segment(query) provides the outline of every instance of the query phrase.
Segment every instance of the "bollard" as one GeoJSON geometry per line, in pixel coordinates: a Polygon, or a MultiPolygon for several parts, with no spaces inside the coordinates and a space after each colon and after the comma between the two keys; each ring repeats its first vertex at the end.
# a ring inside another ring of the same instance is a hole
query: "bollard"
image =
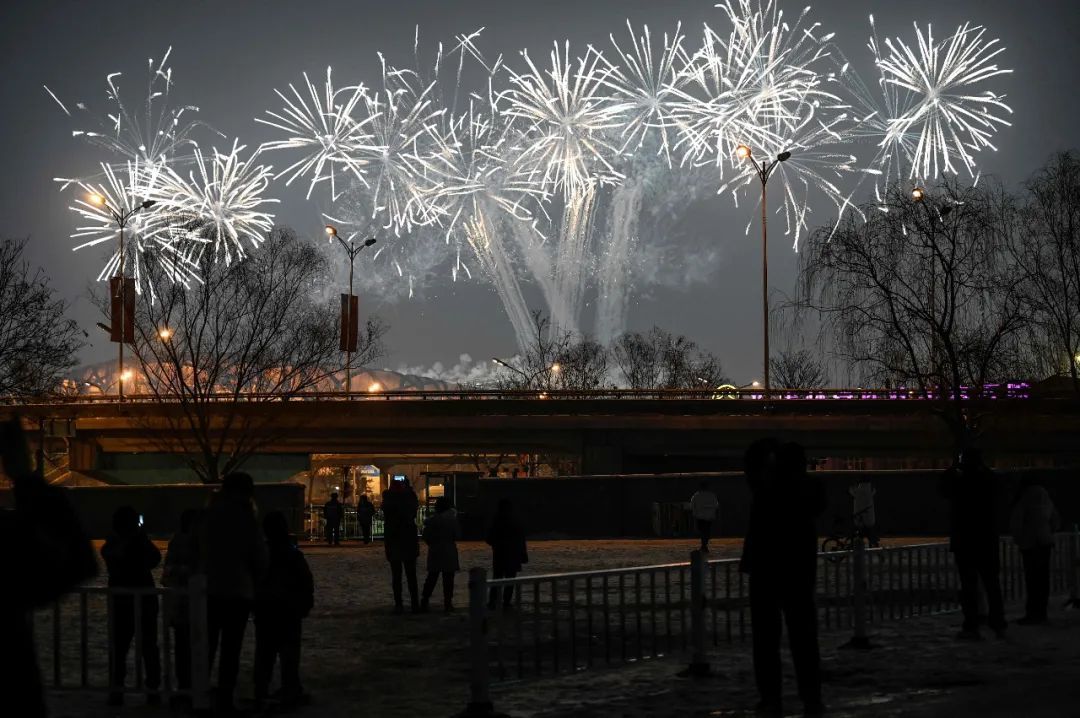
{"type": "Polygon", "coordinates": [[[197,711],[208,711],[211,707],[211,698],[209,680],[209,643],[207,613],[207,580],[204,574],[195,574],[190,577],[187,587],[188,595],[190,640],[191,650],[191,697],[192,707],[197,711]]]}
{"type": "Polygon", "coordinates": [[[854,538],[852,569],[854,575],[852,580],[853,594],[853,637],[842,647],[853,649],[867,649],[872,648],[867,632],[867,578],[865,544],[862,535],[857,534],[854,538]]]}
{"type": "Polygon", "coordinates": [[[687,669],[680,673],[680,677],[704,677],[710,675],[710,666],[707,659],[706,649],[705,610],[705,568],[706,564],[705,555],[698,549],[691,552],[691,609],[690,613],[691,617],[692,651],[691,662],[687,669]]]}
{"type": "Polygon", "coordinates": [[[488,660],[487,631],[486,617],[487,591],[486,569],[478,567],[469,570],[469,612],[470,634],[470,699],[465,709],[455,718],[506,718],[505,714],[496,713],[490,697],[490,680],[488,660]]]}

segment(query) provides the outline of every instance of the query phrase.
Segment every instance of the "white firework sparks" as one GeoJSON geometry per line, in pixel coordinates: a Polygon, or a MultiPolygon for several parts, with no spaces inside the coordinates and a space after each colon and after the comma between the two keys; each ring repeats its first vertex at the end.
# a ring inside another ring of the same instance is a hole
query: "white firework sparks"
{"type": "Polygon", "coordinates": [[[837,78],[831,73],[830,44],[833,35],[821,33],[820,23],[810,22],[808,7],[791,23],[773,0],[728,0],[720,6],[732,28],[726,35],[707,28],[705,45],[689,70],[699,88],[709,91],[698,105],[686,105],[691,142],[701,164],[711,163],[723,171],[727,164],[736,174],[721,183],[718,193],[732,192],[735,197],[757,186],[757,173],[752,163],[737,157],[737,146],[748,145],[757,161],[774,162],[782,153],[788,158],[774,169],[774,183],[783,185],[777,211],[785,217],[785,228],[797,248],[802,231],[807,230],[811,199],[816,196],[827,197],[842,213],[850,204],[850,190],[844,186],[845,176],[859,172],[856,157],[842,148],[843,133],[853,122],[848,106],[827,86],[837,78]]]}
{"type": "Polygon", "coordinates": [[[684,37],[679,23],[671,35],[665,34],[655,50],[650,29],[646,26],[637,34],[632,25],[627,20],[628,42],[622,44],[611,34],[610,39],[619,63],[615,63],[600,55],[608,71],[600,77],[600,82],[610,90],[610,111],[619,123],[619,134],[623,141],[619,149],[619,154],[628,154],[641,149],[650,137],[657,138],[658,152],[670,166],[672,147],[677,138],[678,118],[676,109],[691,98],[682,89],[688,80],[685,69],[691,60],[683,47],[684,37]]]}
{"type": "Polygon", "coordinates": [[[233,259],[243,260],[249,247],[257,249],[273,226],[273,215],[268,213],[269,205],[279,201],[264,196],[273,177],[272,166],[257,163],[260,151],[256,150],[246,161],[240,154],[247,148],[235,141],[228,154],[213,148],[209,161],[197,146],[194,151],[195,167],[184,176],[169,166],[151,191],[151,197],[157,200],[175,227],[183,227],[181,253],[194,264],[200,264],[207,246],[213,247],[212,259],[230,264],[233,259]]]}
{"type": "Polygon", "coordinates": [[[304,72],[303,76],[306,94],[290,83],[291,95],[275,90],[286,106],[280,111],[266,111],[270,119],[256,118],[256,121],[287,133],[288,138],[264,143],[262,150],[300,150],[304,152],[301,158],[281,171],[279,175],[286,178],[286,186],[301,177],[310,176],[307,199],[319,182],[329,181],[333,200],[340,198],[336,169],[340,166],[363,182],[366,162],[361,153],[379,151],[366,127],[375,117],[356,117],[357,112],[366,109],[369,98],[365,87],[361,84],[335,91],[332,79],[332,68],[327,67],[326,80],[321,92],[304,72]],[[345,100],[339,103],[338,95],[346,95],[345,100]]]}
{"type": "Polygon", "coordinates": [[[621,151],[610,139],[610,131],[618,126],[618,120],[604,89],[604,81],[611,72],[602,66],[601,55],[592,48],[574,62],[567,41],[561,50],[557,42],[550,54],[550,69],[540,71],[526,51],[520,53],[529,70],[520,73],[510,70],[510,81],[513,87],[505,93],[507,116],[520,119],[524,124],[522,159],[531,165],[539,183],[548,190],[561,191],[567,196],[577,193],[596,183],[612,183],[623,176],[614,166],[621,151]]]}
{"type": "MultiPolygon", "coordinates": [[[[79,116],[85,116],[89,127],[80,127],[72,130],[72,135],[86,140],[93,145],[103,148],[116,157],[111,163],[119,170],[127,162],[138,162],[143,168],[172,161],[180,155],[179,151],[195,129],[202,124],[192,118],[199,109],[196,105],[186,105],[173,108],[169,106],[169,97],[172,84],[172,69],[167,63],[172,50],[170,46],[160,61],[148,58],[148,77],[145,99],[139,109],[133,109],[122,102],[119,81],[122,75],[119,71],[106,75],[107,90],[105,95],[111,107],[102,115],[95,114],[82,100],[74,105],[79,116]]],[[[76,117],[48,86],[43,86],[68,117],[76,117]]]]}
{"type": "Polygon", "coordinates": [[[81,223],[71,236],[79,242],[72,250],[77,251],[107,243],[117,245],[96,278],[99,282],[121,273],[136,280],[136,288],[141,294],[148,285],[144,282],[146,262],[157,261],[173,280],[186,282],[195,274],[194,269],[175,250],[170,218],[166,209],[159,204],[138,211],[130,217],[124,228],[124,250],[122,256],[119,247],[120,228],[113,214],[126,215],[129,211],[141,207],[145,200],[151,199],[151,188],[157,184],[158,166],[145,167],[136,160],[128,163],[121,172],[106,163],[101,164],[103,180],[97,182],[71,179],[57,181],[79,186],[80,194],[70,208],[79,216],[81,223]]]}
{"type": "Polygon", "coordinates": [[[423,177],[420,158],[430,154],[431,127],[444,112],[436,107],[434,99],[436,82],[423,83],[416,73],[389,67],[380,53],[383,72],[383,89],[366,100],[375,149],[364,154],[362,160],[369,168],[369,185],[375,211],[386,217],[384,227],[397,233],[433,223],[437,218],[437,213],[426,193],[426,181],[423,177]]]}
{"type": "Polygon", "coordinates": [[[902,98],[882,145],[903,146],[906,135],[918,135],[911,155],[909,176],[931,177],[957,172],[957,162],[974,177],[974,153],[983,149],[996,149],[991,141],[999,127],[1011,125],[1003,116],[1013,113],[1002,95],[988,89],[977,91],[985,81],[1013,71],[999,67],[992,61],[1004,51],[996,39],[985,39],[986,31],[982,26],[962,25],[944,42],[934,41],[932,28],[928,25],[925,34],[916,23],[916,49],[898,39],[884,41],[889,55],[883,55],[875,43],[872,48],[885,81],[908,95],[902,98]]]}

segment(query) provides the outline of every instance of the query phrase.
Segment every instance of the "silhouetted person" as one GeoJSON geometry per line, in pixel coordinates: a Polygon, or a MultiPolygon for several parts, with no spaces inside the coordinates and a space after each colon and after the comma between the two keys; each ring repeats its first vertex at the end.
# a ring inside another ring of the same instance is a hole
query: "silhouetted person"
{"type": "Polygon", "coordinates": [[[344,508],[339,499],[338,493],[332,493],[329,501],[324,504],[324,516],[326,527],[326,540],[331,545],[340,545],[340,529],[342,520],[344,513],[344,508]]]}
{"type": "Polygon", "coordinates": [[[359,500],[357,507],[357,515],[360,526],[362,536],[362,540],[365,545],[370,544],[372,540],[372,524],[375,511],[375,507],[366,494],[361,494],[359,500]]]}
{"type": "Polygon", "coordinates": [[[999,580],[999,534],[997,526],[997,481],[995,475],[983,464],[980,450],[971,448],[963,451],[959,464],[944,472],[940,486],[942,495],[950,502],[950,549],[953,553],[961,584],[960,597],[964,620],[958,639],[979,640],[979,586],[980,580],[986,593],[989,614],[987,624],[1000,636],[1007,626],[999,580]]]}
{"type": "Polygon", "coordinates": [[[428,547],[427,560],[427,576],[424,584],[420,610],[427,611],[429,600],[441,574],[443,585],[444,610],[449,613],[453,608],[454,575],[460,568],[458,553],[456,543],[460,535],[456,511],[451,506],[447,497],[441,497],[436,500],[434,514],[425,520],[423,538],[428,547]]]}
{"type": "MultiPolygon", "coordinates": [[[[160,703],[160,697],[156,692],[160,684],[161,672],[157,635],[158,601],[156,594],[139,596],[119,594],[111,597],[112,652],[110,658],[110,688],[109,705],[123,705],[128,653],[136,633],[136,620],[139,626],[141,655],[146,675],[146,686],[150,691],[147,702],[160,703]],[[136,617],[136,601],[141,615],[136,617]]],[[[114,513],[112,521],[113,532],[104,543],[101,552],[108,574],[108,586],[120,588],[151,588],[155,586],[151,571],[161,562],[161,552],[148,537],[140,525],[138,512],[131,506],[120,506],[114,513]]]]}
{"type": "Polygon", "coordinates": [[[1060,518],[1047,490],[1034,477],[1025,477],[1014,502],[1010,522],[1012,536],[1022,552],[1026,594],[1026,614],[1016,622],[1021,625],[1038,625],[1046,622],[1050,588],[1050,563],[1054,540],[1054,532],[1060,527],[1060,518]]]}
{"type": "MultiPolygon", "coordinates": [[[[493,579],[514,578],[528,560],[526,540],[524,530],[514,514],[513,505],[508,498],[499,499],[497,510],[486,537],[486,543],[492,547],[493,579]]],[[[500,589],[492,587],[489,594],[489,608],[493,610],[497,607],[500,589]]],[[[505,590],[504,604],[507,608],[513,603],[514,590],[505,590]]]]}
{"type": "Polygon", "coordinates": [[[707,481],[701,481],[698,489],[691,498],[691,512],[695,521],[696,527],[701,543],[701,551],[708,552],[708,546],[711,535],[713,522],[718,518],[719,510],[719,502],[715,493],[710,489],[707,481]]]}
{"type": "Polygon", "coordinates": [[[311,572],[303,554],[290,534],[285,516],[280,511],[272,511],[264,518],[263,527],[269,552],[268,570],[257,589],[254,613],[255,617],[256,643],[254,677],[256,702],[262,702],[267,696],[275,662],[280,659],[281,683],[281,698],[283,706],[292,706],[299,703],[303,694],[299,673],[302,626],[302,620],[309,614],[314,602],[314,585],[311,572]]]}
{"type": "Polygon", "coordinates": [[[755,677],[760,698],[757,710],[764,715],[780,715],[782,690],[780,647],[783,619],[787,624],[789,644],[795,669],[799,693],[807,715],[818,715],[824,711],[821,699],[820,662],[815,601],[817,553],[816,518],[825,508],[825,494],[820,480],[806,469],[806,456],[798,444],[782,444],[766,439],[755,442],[746,452],[745,469],[752,496],[748,531],[745,539],[741,570],[750,575],[750,597],[755,677]]]}
{"type": "Polygon", "coordinates": [[[419,612],[419,602],[416,571],[416,562],[419,555],[419,541],[417,536],[416,517],[418,506],[418,498],[406,480],[392,480],[389,487],[382,495],[382,507],[384,518],[384,550],[392,572],[392,585],[395,604],[394,613],[403,613],[402,584],[402,574],[405,574],[413,612],[419,612]]]}
{"type": "MultiPolygon", "coordinates": [[[[198,551],[196,527],[199,512],[193,509],[185,509],[181,515],[179,529],[169,542],[162,575],[162,585],[182,591],[187,589],[190,578],[198,569],[198,551]]],[[[173,631],[174,661],[177,686],[180,690],[189,690],[191,686],[191,667],[190,604],[186,595],[182,593],[177,596],[171,596],[167,604],[168,621],[173,631]]]]}
{"type": "Polygon", "coordinates": [[[30,621],[30,610],[50,604],[79,583],[97,574],[97,563],[92,546],[64,492],[45,483],[39,471],[33,470],[20,421],[17,417],[0,424],[0,460],[13,488],[14,510],[0,510],[0,573],[5,584],[0,591],[0,698],[8,708],[17,707],[19,716],[38,718],[46,714],[30,621]]]}
{"type": "Polygon", "coordinates": [[[199,544],[201,566],[207,577],[207,613],[210,666],[219,645],[217,702],[219,711],[231,711],[239,667],[239,659],[256,587],[266,569],[267,547],[257,519],[253,498],[254,487],[251,476],[237,472],[224,477],[221,490],[215,494],[205,512],[199,544]]]}

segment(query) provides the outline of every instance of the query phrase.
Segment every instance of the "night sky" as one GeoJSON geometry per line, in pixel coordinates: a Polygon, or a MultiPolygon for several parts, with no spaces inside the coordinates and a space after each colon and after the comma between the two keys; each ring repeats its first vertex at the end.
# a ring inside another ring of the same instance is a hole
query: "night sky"
{"type": "MultiPolygon", "coordinates": [[[[0,10],[0,157],[0,237],[30,238],[30,260],[45,266],[55,285],[73,304],[72,316],[88,328],[100,319],[86,301],[87,286],[97,275],[106,250],[71,251],[75,215],[67,209],[74,192],[61,192],[52,177],[93,175],[102,153],[70,136],[71,122],[41,87],[46,83],[66,103],[84,100],[104,109],[105,74],[122,70],[129,101],[138,102],[148,57],[158,58],[172,45],[173,102],[199,105],[202,120],[253,147],[275,134],[252,119],[281,104],[272,91],[298,80],[302,70],[319,77],[330,63],[340,85],[350,80],[378,82],[377,49],[404,64],[410,59],[415,24],[426,47],[484,25],[482,49],[514,63],[519,49],[527,46],[538,61],[546,57],[553,40],[569,39],[575,47],[606,45],[608,33],[623,31],[625,18],[661,33],[681,20],[691,48],[699,41],[702,22],[720,22],[719,12],[704,0],[546,0],[529,3],[506,0],[193,2],[61,2],[10,0],[0,10]]],[[[979,167],[1011,184],[1020,183],[1053,152],[1079,146],[1080,4],[1077,0],[954,0],[944,3],[817,0],[813,15],[838,35],[836,41],[870,79],[867,13],[874,12],[881,35],[913,37],[912,20],[929,21],[941,37],[966,20],[985,25],[1008,48],[998,62],[1015,73],[992,81],[1014,110],[1013,125],[997,134],[998,151],[980,154],[979,167]]],[[[758,377],[760,359],[759,238],[743,234],[751,207],[734,208],[726,196],[692,209],[678,228],[690,252],[708,251],[708,261],[677,264],[707,268],[682,281],[677,271],[633,298],[629,318],[632,329],[659,325],[686,334],[719,354],[729,374],[742,384],[758,377]]],[[[513,334],[492,288],[482,281],[451,283],[448,268],[412,299],[361,300],[392,324],[386,368],[453,365],[463,353],[476,359],[514,354],[513,334]]],[[[320,204],[303,199],[306,186],[287,188],[277,182],[271,194],[282,199],[275,220],[321,238],[320,204]]],[[[777,293],[793,290],[796,262],[789,239],[778,234],[770,243],[771,283],[777,293]]],[[[95,337],[81,358],[89,362],[112,356],[112,348],[95,337]]],[[[805,3],[779,0],[792,14],[805,3]]],[[[276,167],[286,166],[284,154],[269,157],[276,167]]],[[[817,214],[823,224],[830,218],[827,206],[817,214]]]]}

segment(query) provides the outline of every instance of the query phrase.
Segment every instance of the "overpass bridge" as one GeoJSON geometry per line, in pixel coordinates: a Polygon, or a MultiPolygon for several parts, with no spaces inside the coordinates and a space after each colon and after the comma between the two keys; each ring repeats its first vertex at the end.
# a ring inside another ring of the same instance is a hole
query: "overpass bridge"
{"type": "MultiPolygon", "coordinates": [[[[721,396],[714,391],[646,392],[410,392],[348,395],[315,393],[284,398],[259,396],[229,397],[199,405],[198,411],[227,446],[241,430],[258,445],[259,460],[273,463],[320,454],[334,454],[390,460],[394,457],[442,459],[482,454],[542,454],[576,459],[583,475],[712,470],[737,467],[743,450],[754,439],[766,436],[798,441],[815,457],[943,460],[951,456],[952,442],[947,427],[935,410],[939,403],[905,391],[885,390],[782,392],[766,401],[759,393],[734,390],[721,396]]],[[[98,396],[0,407],[0,414],[20,413],[28,424],[63,425],[72,471],[95,471],[137,455],[147,467],[154,457],[182,450],[174,437],[191,406],[136,396],[118,402],[117,397],[98,396]]],[[[999,398],[967,401],[967,410],[980,418],[981,440],[992,459],[1007,465],[1035,465],[1080,463],[1080,401],[1003,393],[999,398]]]]}

